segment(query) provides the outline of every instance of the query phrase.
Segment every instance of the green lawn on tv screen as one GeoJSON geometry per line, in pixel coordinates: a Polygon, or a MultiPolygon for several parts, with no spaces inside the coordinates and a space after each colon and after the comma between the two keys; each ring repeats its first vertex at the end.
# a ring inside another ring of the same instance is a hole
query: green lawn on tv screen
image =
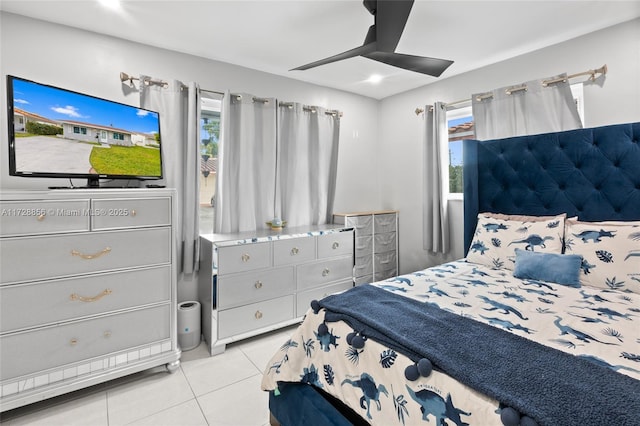
{"type": "Polygon", "coordinates": [[[161,165],[159,152],[159,148],[151,148],[136,146],[130,147],[113,145],[109,148],[94,147],[90,156],[90,163],[94,170],[99,174],[124,175],[149,176],[159,176],[161,173],[161,165]]]}

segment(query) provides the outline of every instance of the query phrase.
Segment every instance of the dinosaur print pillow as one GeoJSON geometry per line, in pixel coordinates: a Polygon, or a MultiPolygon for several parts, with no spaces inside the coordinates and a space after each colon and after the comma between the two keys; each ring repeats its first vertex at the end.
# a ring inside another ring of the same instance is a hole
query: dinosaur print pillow
{"type": "Polygon", "coordinates": [[[539,218],[532,218],[532,220],[509,220],[496,218],[481,212],[478,216],[477,226],[467,256],[467,261],[488,266],[494,269],[514,269],[516,248],[536,252],[553,253],[562,254],[565,214],[547,218],[543,220],[539,218]]]}
{"type": "Polygon", "coordinates": [[[565,254],[580,254],[583,258],[581,267],[580,280],[582,285],[600,288],[628,291],[640,294],[640,221],[632,222],[620,222],[616,221],[600,222],[583,222],[568,218],[565,225],[565,254]]]}

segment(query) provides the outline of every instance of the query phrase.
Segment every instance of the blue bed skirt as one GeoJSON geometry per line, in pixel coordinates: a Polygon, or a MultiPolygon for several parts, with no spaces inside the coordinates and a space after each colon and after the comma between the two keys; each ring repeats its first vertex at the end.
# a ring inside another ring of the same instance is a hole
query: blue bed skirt
{"type": "Polygon", "coordinates": [[[314,387],[303,383],[280,383],[278,388],[280,395],[275,395],[273,391],[269,391],[269,408],[272,414],[281,426],[297,426],[301,425],[308,426],[340,426],[367,425],[369,424],[338,400],[314,387]]]}

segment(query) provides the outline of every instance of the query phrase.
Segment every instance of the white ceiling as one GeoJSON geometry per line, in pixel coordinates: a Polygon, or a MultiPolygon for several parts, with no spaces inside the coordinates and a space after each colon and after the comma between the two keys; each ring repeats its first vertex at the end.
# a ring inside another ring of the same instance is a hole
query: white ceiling
{"type": "MultiPolygon", "coordinates": [[[[396,68],[361,57],[350,59],[304,71],[289,71],[296,67],[361,45],[373,18],[359,0],[288,0],[223,1],[219,0],[181,1],[122,0],[120,10],[111,10],[92,0],[0,0],[0,10],[118,37],[150,45],[187,53],[360,94],[379,99],[437,81],[436,78],[396,68]],[[383,80],[378,85],[366,81],[373,73],[382,76],[383,80]]],[[[449,77],[554,44],[640,16],[640,1],[581,1],[577,0],[549,1],[512,0],[508,1],[449,1],[416,0],[396,52],[454,60],[454,64],[444,72],[440,78],[449,77]]]]}

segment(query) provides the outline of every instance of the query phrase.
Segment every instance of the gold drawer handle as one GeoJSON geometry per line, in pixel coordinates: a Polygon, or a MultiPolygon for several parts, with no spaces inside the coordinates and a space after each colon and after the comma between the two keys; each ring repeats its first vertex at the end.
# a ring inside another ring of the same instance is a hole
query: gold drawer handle
{"type": "Polygon", "coordinates": [[[84,254],[76,250],[72,250],[71,253],[72,256],[77,256],[83,259],[95,259],[102,256],[103,255],[108,253],[112,250],[111,249],[110,247],[106,247],[106,248],[99,252],[94,254],[84,254]]]}
{"type": "Polygon", "coordinates": [[[87,297],[81,296],[73,292],[70,296],[70,300],[75,301],[77,300],[83,302],[94,302],[112,293],[112,290],[108,289],[105,289],[105,290],[98,294],[98,295],[91,297],[87,297]]]}
{"type": "Polygon", "coordinates": [[[76,346],[78,342],[78,339],[76,338],[71,338],[69,344],[72,346],[76,346]]]}
{"type": "Polygon", "coordinates": [[[337,249],[338,248],[340,244],[338,242],[334,242],[332,245],[333,250],[334,249],[337,249]]]}
{"type": "Polygon", "coordinates": [[[328,268],[325,268],[322,272],[322,276],[325,277],[329,275],[330,271],[328,268]]]}
{"type": "Polygon", "coordinates": [[[261,319],[263,317],[263,313],[258,310],[259,311],[256,311],[255,315],[254,315],[256,319],[261,319]]]}
{"type": "Polygon", "coordinates": [[[131,216],[134,217],[138,214],[137,213],[135,209],[134,209],[132,210],[131,211],[131,216]]]}
{"type": "Polygon", "coordinates": [[[39,221],[43,221],[46,217],[46,215],[45,214],[41,214],[37,216],[37,220],[39,221]]]}
{"type": "Polygon", "coordinates": [[[293,256],[298,254],[299,252],[299,248],[295,247],[294,246],[291,250],[291,255],[293,256]]]}
{"type": "Polygon", "coordinates": [[[106,338],[110,338],[112,334],[112,332],[110,331],[105,331],[103,334],[104,337],[106,338]]]}
{"type": "Polygon", "coordinates": [[[250,255],[248,254],[244,254],[241,256],[242,262],[246,262],[245,263],[249,261],[250,259],[250,255]]]}
{"type": "Polygon", "coordinates": [[[255,282],[254,287],[257,289],[259,289],[263,287],[263,283],[259,280],[255,282]]]}

